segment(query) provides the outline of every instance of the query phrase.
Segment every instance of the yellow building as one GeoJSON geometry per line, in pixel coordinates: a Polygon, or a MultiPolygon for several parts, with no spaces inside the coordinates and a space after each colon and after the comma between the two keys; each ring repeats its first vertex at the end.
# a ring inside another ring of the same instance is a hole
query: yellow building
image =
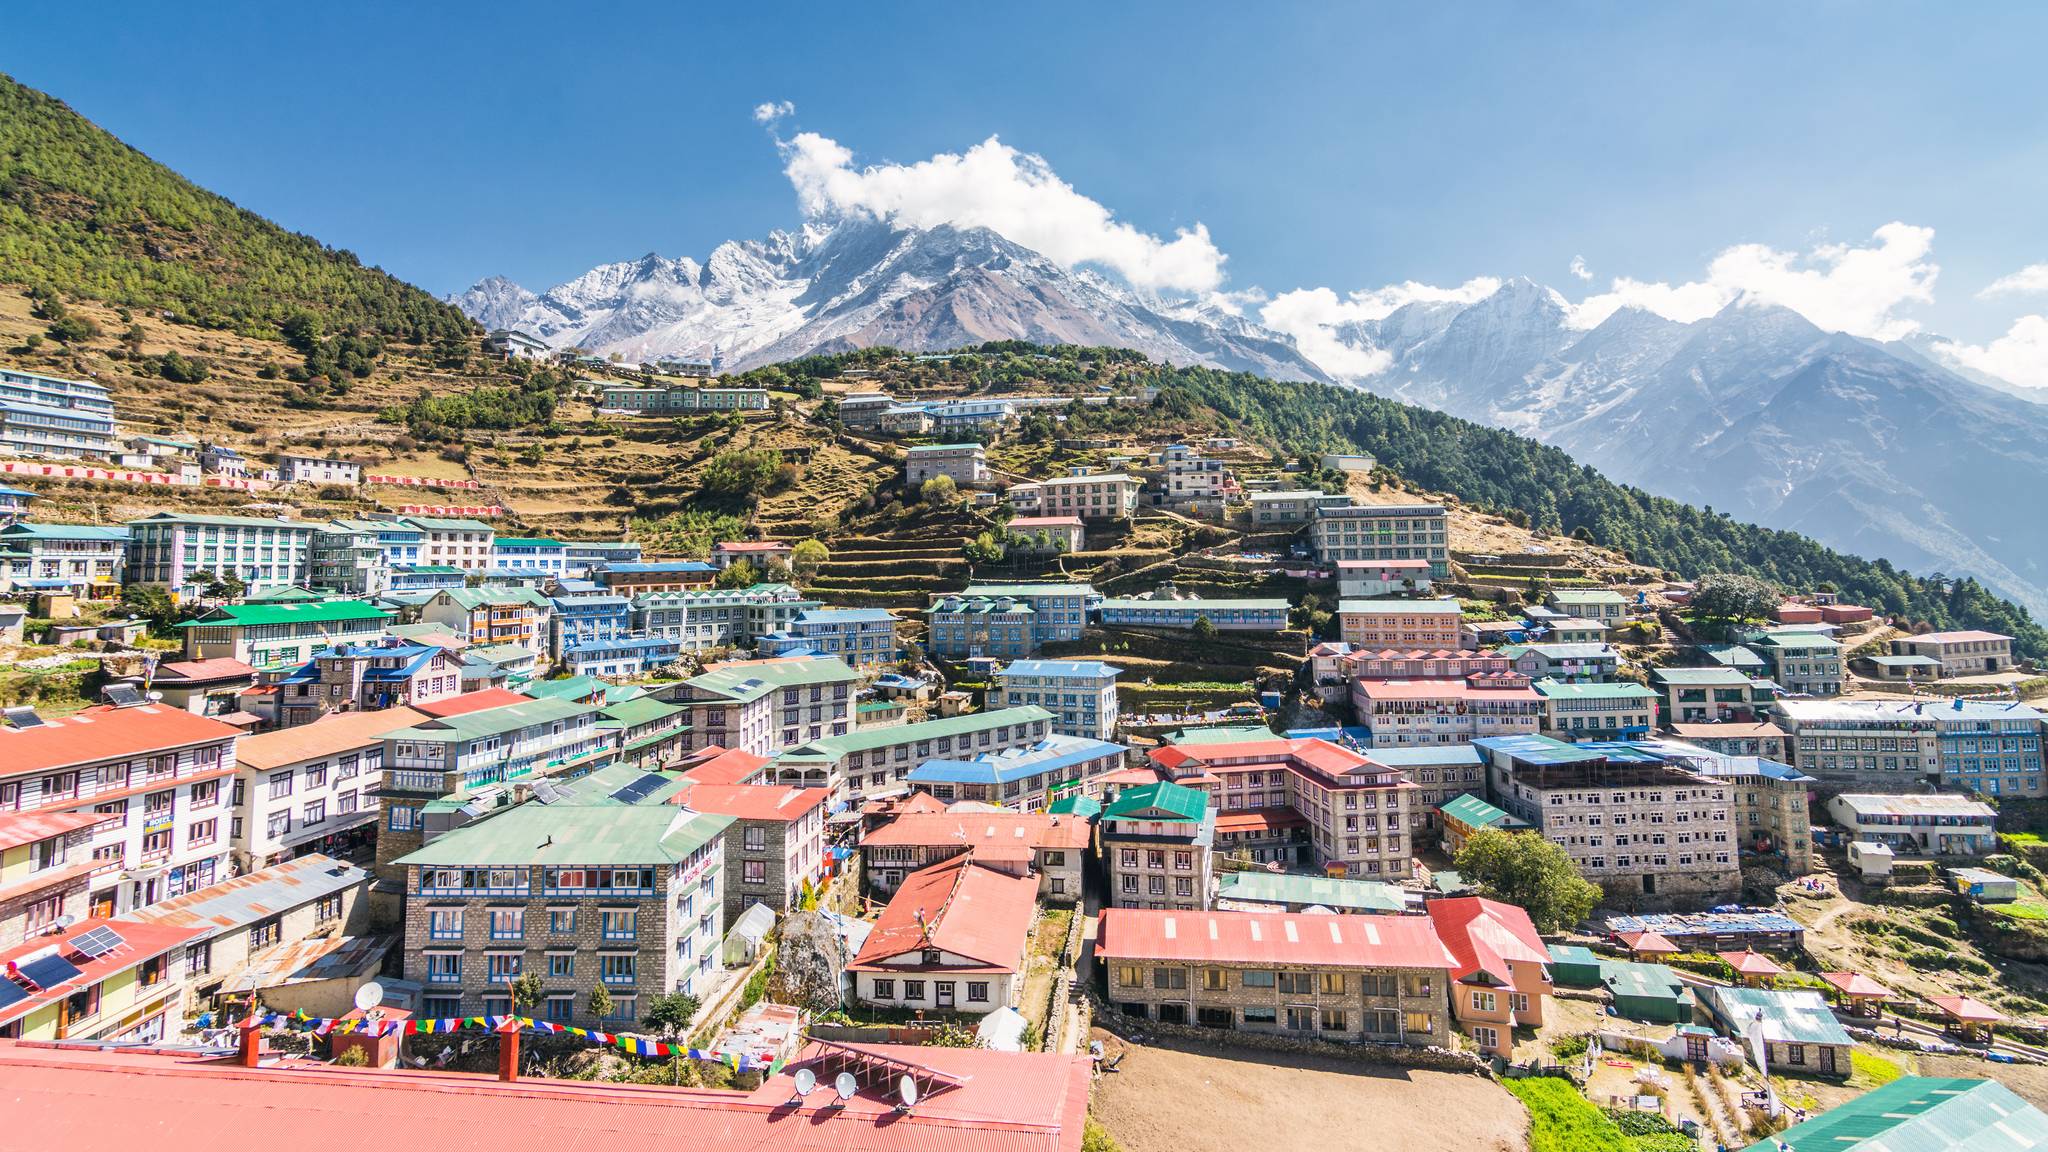
{"type": "Polygon", "coordinates": [[[36,1040],[81,1039],[156,1041],[172,1032],[183,984],[183,947],[201,930],[122,920],[90,919],[57,933],[33,938],[0,952],[0,1038],[36,1040]]]}
{"type": "Polygon", "coordinates": [[[0,812],[0,948],[7,948],[53,928],[63,917],[79,918],[85,911],[87,883],[95,868],[90,847],[91,829],[109,819],[102,814],[90,812],[0,812]]]}

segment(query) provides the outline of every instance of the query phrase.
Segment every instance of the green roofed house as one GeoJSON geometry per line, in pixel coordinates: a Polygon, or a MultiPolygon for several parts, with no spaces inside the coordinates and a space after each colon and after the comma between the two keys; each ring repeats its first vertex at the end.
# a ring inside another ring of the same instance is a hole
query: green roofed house
{"type": "Polygon", "coordinates": [[[772,659],[731,661],[713,665],[665,693],[687,709],[691,732],[686,745],[693,751],[716,746],[766,757],[804,742],[845,735],[856,728],[850,705],[860,677],[844,660],[834,657],[788,657],[772,659]]]}
{"type": "Polygon", "coordinates": [[[1443,805],[1440,810],[1443,826],[1443,847],[1446,852],[1455,855],[1475,832],[1489,829],[1510,832],[1530,830],[1530,824],[1496,807],[1477,796],[1469,793],[1457,797],[1443,805]]]}
{"type": "Polygon", "coordinates": [[[1774,629],[1750,645],[1770,663],[1775,682],[1787,691],[1819,696],[1835,696],[1841,693],[1843,673],[1843,648],[1833,637],[1816,633],[1774,629]]]}
{"type": "MultiPolygon", "coordinates": [[[[438,836],[393,864],[403,878],[405,970],[424,985],[423,1008],[449,1017],[510,1013],[507,984],[530,972],[546,980],[542,1003],[532,1009],[535,1017],[571,1027],[636,1028],[650,999],[671,992],[706,994],[720,975],[719,943],[722,938],[725,837],[733,819],[668,804],[643,805],[557,794],[553,802],[526,802],[438,836]],[[612,1011],[600,1017],[590,1012],[589,992],[600,985],[609,993],[612,1011]]],[[[644,776],[619,784],[620,793],[637,788],[644,776]]]]}
{"type": "Polygon", "coordinates": [[[1552,944],[1547,947],[1551,958],[1550,970],[1553,982],[1558,987],[1588,989],[1602,986],[1605,961],[1586,948],[1579,946],[1552,944]]]}
{"type": "Polygon", "coordinates": [[[678,760],[688,750],[689,714],[685,707],[645,695],[601,705],[598,729],[615,733],[620,760],[624,764],[657,768],[678,760]]]}
{"type": "Polygon", "coordinates": [[[601,706],[608,700],[606,683],[596,677],[584,675],[552,680],[530,682],[519,689],[522,694],[535,699],[547,699],[566,700],[601,706]]]}
{"type": "Polygon", "coordinates": [[[232,605],[213,608],[195,620],[178,625],[184,636],[186,660],[233,659],[261,670],[302,666],[317,651],[349,644],[370,642],[382,634],[393,615],[359,599],[308,602],[232,605]]]}
{"type": "Polygon", "coordinates": [[[1218,631],[1281,631],[1287,627],[1291,604],[1285,598],[1235,599],[1112,598],[1101,601],[1099,609],[1104,626],[1192,629],[1198,620],[1206,620],[1218,631]]]}
{"type": "Polygon", "coordinates": [[[1103,809],[1101,801],[1092,796],[1076,791],[1070,791],[1051,802],[1046,809],[1047,813],[1053,815],[1073,815],[1085,820],[1094,821],[1099,817],[1103,809]]]}
{"type": "Polygon", "coordinates": [[[1747,722],[1755,720],[1760,710],[1770,698],[1768,684],[1754,680],[1742,670],[1728,665],[1717,665],[1712,667],[1660,667],[1651,670],[1652,683],[1665,693],[1665,722],[1675,724],[1713,723],[1733,720],[1747,722]]]}
{"type": "Polygon", "coordinates": [[[1052,714],[1039,706],[1020,706],[910,723],[855,729],[844,734],[812,740],[777,754],[770,769],[775,783],[831,789],[834,805],[908,793],[907,775],[913,768],[929,759],[962,759],[1036,745],[1051,735],[1052,714]]]}
{"type": "Polygon", "coordinates": [[[1629,598],[1618,592],[1606,589],[1552,588],[1546,598],[1546,604],[1552,609],[1568,616],[1612,623],[1626,617],[1629,598]]]}
{"type": "Polygon", "coordinates": [[[1750,1145],[1744,1152],[2028,1152],[2048,1145],[2048,1116],[1995,1080],[1905,1076],[1833,1107],[1822,1114],[1750,1145]]]}
{"type": "Polygon", "coordinates": [[[1615,1015],[1642,1022],[1685,1023],[1693,1019],[1696,1000],[1694,994],[1672,969],[1666,965],[1612,961],[1603,966],[1602,981],[1612,997],[1612,1010],[1615,1015]]]}
{"type": "Polygon", "coordinates": [[[1408,909],[1400,888],[1382,882],[1344,878],[1253,870],[1226,874],[1219,878],[1214,903],[1218,910],[1303,912],[1315,908],[1340,913],[1401,913],[1408,909]]]}
{"type": "Polygon", "coordinates": [[[1632,740],[1646,738],[1656,725],[1658,693],[1646,686],[1628,681],[1589,683],[1542,679],[1531,685],[1542,700],[1544,734],[1575,740],[1632,740]]]}
{"type": "Polygon", "coordinates": [[[1216,818],[1203,791],[1163,781],[1124,789],[1105,807],[1099,819],[1100,851],[1108,871],[1112,907],[1189,910],[1206,910],[1211,907],[1210,877],[1216,818]]]}
{"type": "Polygon", "coordinates": [[[195,574],[206,572],[237,577],[253,588],[304,583],[310,578],[312,541],[320,526],[283,519],[201,515],[163,512],[129,522],[125,574],[126,582],[163,585],[173,589],[187,588],[195,574]]]}
{"type": "Polygon", "coordinates": [[[1777,990],[1743,987],[1711,987],[1703,990],[1706,1006],[1717,1027],[1744,1045],[1746,1052],[1758,1038],[1765,1045],[1767,1062],[1771,1073],[1802,1073],[1845,1078],[1851,1073],[1850,1055],[1854,1043],[1819,992],[1808,990],[1777,990]]]}

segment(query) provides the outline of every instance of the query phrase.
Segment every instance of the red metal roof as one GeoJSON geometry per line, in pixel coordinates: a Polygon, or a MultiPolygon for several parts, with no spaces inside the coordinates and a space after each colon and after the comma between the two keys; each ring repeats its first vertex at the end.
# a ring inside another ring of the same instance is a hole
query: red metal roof
{"type": "Polygon", "coordinates": [[[1215,822],[1216,834],[1279,830],[1307,825],[1306,818],[1291,807],[1282,806],[1243,810],[1219,815],[1215,822]]]}
{"type": "Polygon", "coordinates": [[[1617,939],[1633,953],[1666,953],[1677,954],[1683,950],[1662,934],[1652,931],[1638,931],[1618,933],[1617,939]]]}
{"type": "Polygon", "coordinates": [[[160,704],[120,707],[96,706],[65,718],[48,720],[32,728],[0,727],[0,775],[54,769],[138,756],[239,737],[240,730],[218,721],[160,704]]]}
{"type": "Polygon", "coordinates": [[[416,709],[434,718],[446,718],[506,706],[531,703],[533,699],[508,689],[495,687],[414,705],[416,709]]]}
{"type": "Polygon", "coordinates": [[[804,788],[781,785],[734,785],[695,783],[672,798],[672,802],[686,806],[696,811],[745,819],[793,822],[825,804],[830,796],[830,790],[824,787],[804,788]]]}
{"type": "Polygon", "coordinates": [[[1452,969],[1457,962],[1427,917],[1379,915],[1343,915],[1213,911],[1199,912],[1114,908],[1101,912],[1097,958],[1255,964],[1452,969]]]}
{"type": "Polygon", "coordinates": [[[1749,976],[1773,976],[1782,972],[1783,968],[1768,957],[1752,950],[1746,949],[1740,952],[1728,952],[1716,953],[1719,958],[1730,965],[1738,974],[1749,976]]]}
{"type": "Polygon", "coordinates": [[[1929,1002],[1951,1017],[1960,1021],[1983,1022],[1993,1022],[2005,1020],[2005,1016],[1974,998],[1967,996],[1943,996],[1930,998],[1929,1002]]]}
{"type": "Polygon", "coordinates": [[[0,1081],[8,1086],[8,1143],[71,1152],[130,1152],[143,1143],[153,1152],[272,1152],[295,1131],[369,1141],[392,1152],[592,1152],[599,1149],[685,1148],[701,1152],[1079,1152],[1090,1080],[1087,1056],[875,1045],[840,1045],[876,1057],[874,1068],[857,1072],[861,1091],[842,1107],[827,1086],[793,1107],[795,1069],[811,1065],[829,1085],[835,1055],[818,1043],[754,1092],[530,1079],[505,1084],[487,1076],[405,1070],[351,1069],[290,1059],[250,1070],[232,1062],[167,1052],[105,1052],[0,1040],[0,1081]],[[894,1078],[880,1073],[890,1060],[920,1065],[947,1078],[906,1112],[895,1109],[894,1078]]]}
{"type": "Polygon", "coordinates": [[[1503,983],[1512,983],[1511,961],[1519,961],[1548,964],[1551,956],[1525,910],[1520,907],[1480,897],[1461,897],[1430,900],[1425,908],[1443,943],[1458,961],[1452,975],[1459,980],[1479,971],[1503,983]]]}
{"type": "Polygon", "coordinates": [[[97,812],[0,812],[0,849],[23,846],[118,818],[97,812]]]}
{"type": "Polygon", "coordinates": [[[1897,994],[1873,979],[1859,973],[1847,972],[1823,972],[1819,977],[1846,995],[1854,997],[1873,997],[1892,998],[1897,994]]]}
{"type": "Polygon", "coordinates": [[[1410,680],[1360,681],[1356,686],[1357,694],[1371,700],[1421,700],[1454,699],[1464,701],[1498,700],[1536,701],[1542,699],[1533,689],[1525,685],[1514,687],[1477,687],[1456,679],[1410,680]]]}
{"type": "Polygon", "coordinates": [[[882,961],[923,949],[935,949],[979,962],[967,968],[951,967],[945,970],[999,973],[1017,971],[1036,915],[1037,878],[1000,872],[973,864],[970,856],[965,855],[916,871],[906,878],[875,923],[849,970],[917,972],[927,970],[923,965],[882,967],[882,961]]]}
{"type": "Polygon", "coordinates": [[[739,750],[729,750],[713,745],[693,755],[704,758],[693,763],[686,760],[683,774],[699,784],[734,785],[746,784],[757,779],[768,758],[739,750]]]}
{"type": "Polygon", "coordinates": [[[947,812],[907,812],[868,834],[861,842],[862,847],[950,846],[961,847],[1001,843],[1028,845],[1035,848],[1073,849],[1086,848],[1091,840],[1089,824],[1085,820],[1045,813],[947,812]]]}
{"type": "Polygon", "coordinates": [[[60,936],[40,936],[0,952],[0,969],[4,969],[30,955],[53,949],[77,967],[81,974],[62,983],[47,987],[0,1010],[0,1024],[11,1022],[35,1010],[161,954],[201,934],[201,929],[169,926],[126,919],[113,920],[94,918],[75,923],[60,936]],[[71,941],[98,927],[110,927],[122,937],[124,944],[98,957],[89,958],[71,949],[71,941]]]}
{"type": "Polygon", "coordinates": [[[231,658],[216,658],[207,660],[170,662],[159,665],[155,674],[157,679],[171,679],[189,683],[206,683],[237,679],[253,679],[257,672],[252,666],[231,658]]]}

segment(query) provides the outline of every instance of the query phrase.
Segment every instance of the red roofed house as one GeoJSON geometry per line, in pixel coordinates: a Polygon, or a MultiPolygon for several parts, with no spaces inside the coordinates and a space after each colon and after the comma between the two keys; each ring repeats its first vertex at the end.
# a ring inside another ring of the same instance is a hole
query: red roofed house
{"type": "Polygon", "coordinates": [[[766,784],[769,758],[739,750],[712,746],[688,753],[680,765],[681,773],[697,783],[736,785],[766,784]]]}
{"type": "Polygon", "coordinates": [[[1454,1016],[1482,1052],[1511,1059],[1514,1026],[1542,1027],[1545,997],[1553,991],[1547,967],[1552,958],[1526,912],[1520,907],[1478,897],[1435,899],[1426,905],[1429,917],[1458,964],[1452,971],[1452,1005],[1454,1016]]]}
{"type": "Polygon", "coordinates": [[[94,869],[90,851],[91,829],[111,818],[98,812],[0,812],[0,948],[11,946],[32,935],[47,931],[66,915],[77,919],[84,914],[87,883],[94,869]]]}
{"type": "Polygon", "coordinates": [[[1820,607],[1794,601],[1787,601],[1782,603],[1770,613],[1772,618],[1782,624],[1815,624],[1824,622],[1824,614],[1820,607]]]}
{"type": "Polygon", "coordinates": [[[1394,748],[1471,743],[1474,739],[1536,733],[1540,729],[1544,703],[1525,675],[1509,672],[1496,674],[1475,673],[1462,680],[1358,680],[1353,684],[1352,701],[1357,722],[1369,729],[1371,748],[1394,748]]]}
{"type": "Polygon", "coordinates": [[[163,702],[201,715],[216,716],[240,710],[240,693],[255,685],[257,673],[253,667],[238,660],[223,657],[197,661],[172,661],[159,664],[149,682],[149,690],[160,693],[163,702]]]}
{"type": "Polygon", "coordinates": [[[772,560],[788,564],[793,556],[794,545],[786,541],[769,541],[735,542],[729,541],[714,543],[710,560],[716,567],[723,570],[740,561],[750,562],[756,570],[764,570],[772,560]]]}
{"type": "Polygon", "coordinates": [[[0,1040],[0,1079],[9,1092],[8,1142],[19,1147],[84,1152],[130,1152],[143,1142],[155,1152],[273,1152],[286,1121],[362,1128],[367,1117],[403,1117],[376,1132],[375,1142],[396,1152],[487,1146],[494,1152],[558,1152],[600,1138],[618,1149],[683,1148],[711,1152],[763,1149],[796,1152],[1080,1152],[1090,1084],[1087,1056],[810,1041],[798,1058],[752,1092],[539,1079],[503,1082],[488,1076],[403,1069],[351,1069],[294,1059],[271,1060],[258,1068],[184,1053],[66,1049],[0,1040]],[[842,1103],[829,1087],[841,1071],[853,1074],[859,1092],[842,1103]],[[917,1104],[900,1109],[896,1086],[906,1074],[919,1086],[917,1104]],[[793,1083],[798,1070],[811,1071],[819,1087],[801,1099],[793,1083]]]}
{"type": "Polygon", "coordinates": [[[1089,821],[1077,816],[1044,813],[911,811],[897,817],[866,834],[860,843],[867,892],[887,897],[917,871],[972,850],[978,864],[1017,875],[1037,875],[1041,897],[1057,903],[1072,903],[1081,893],[1082,863],[1093,841],[1089,821]]]}
{"type": "Polygon", "coordinates": [[[1285,1033],[1325,1039],[1419,1045],[1446,1045],[1450,1026],[1447,992],[1457,960],[1442,942],[1432,921],[1424,917],[1211,911],[1201,912],[1113,908],[1102,911],[1095,957],[1107,967],[1109,998],[1125,1016],[1174,1024],[1285,1033]]]}
{"type": "Polygon", "coordinates": [[[1027,946],[1037,912],[1037,882],[1032,878],[977,863],[976,852],[924,868],[908,876],[872,928],[863,947],[846,969],[855,976],[855,996],[862,1002],[882,1007],[982,1014],[1015,1004],[1022,992],[1027,946]]]}
{"type": "Polygon", "coordinates": [[[228,875],[238,728],[159,703],[120,707],[101,706],[25,728],[0,727],[0,813],[96,813],[103,817],[90,838],[91,871],[89,913],[103,918],[211,884],[228,875]]]}
{"type": "Polygon", "coordinates": [[[415,709],[433,718],[442,719],[500,707],[530,703],[534,698],[500,687],[495,687],[415,704],[415,709]]]}
{"type": "MultiPolygon", "coordinates": [[[[166,1037],[166,1019],[180,1002],[182,987],[182,946],[201,929],[95,918],[78,922],[60,934],[32,938],[0,952],[0,1037],[36,1040],[87,1039],[155,1041],[166,1037]]],[[[14,1127],[22,1108],[9,1109],[9,1142],[20,1138],[14,1127]]]]}
{"type": "Polygon", "coordinates": [[[771,785],[735,785],[694,782],[671,800],[694,811],[734,817],[736,824],[725,833],[725,924],[733,924],[747,907],[761,902],[780,915],[799,906],[803,887],[822,878],[826,863],[824,830],[830,789],[771,785]]]}

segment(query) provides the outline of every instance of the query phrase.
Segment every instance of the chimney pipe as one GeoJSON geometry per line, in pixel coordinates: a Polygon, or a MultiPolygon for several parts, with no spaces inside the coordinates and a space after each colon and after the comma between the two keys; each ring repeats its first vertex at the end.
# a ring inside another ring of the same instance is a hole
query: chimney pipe
{"type": "Polygon", "coordinates": [[[499,1038],[499,1060],[498,1079],[507,1082],[517,1081],[518,1076],[521,1026],[517,1018],[509,1016],[494,1030],[499,1038]]]}
{"type": "Polygon", "coordinates": [[[255,1068],[260,1065],[265,1046],[259,1017],[253,1010],[238,1023],[239,1064],[247,1068],[255,1068]]]}

